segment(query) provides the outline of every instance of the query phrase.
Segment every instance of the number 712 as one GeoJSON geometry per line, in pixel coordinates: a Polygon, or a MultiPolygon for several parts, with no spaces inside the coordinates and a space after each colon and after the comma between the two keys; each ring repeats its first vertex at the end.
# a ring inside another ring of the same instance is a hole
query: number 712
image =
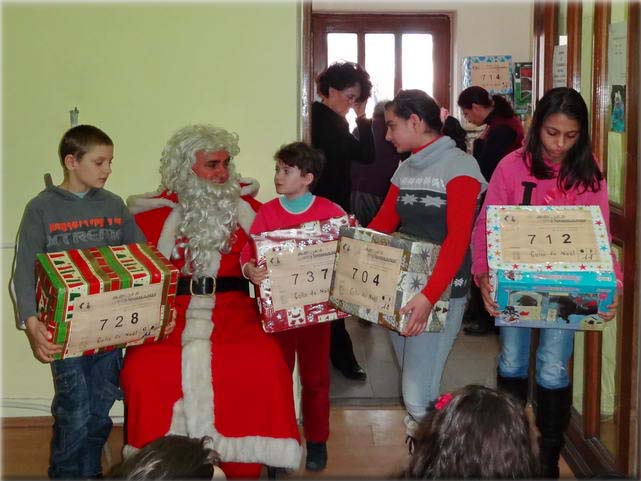
{"type": "MultiPolygon", "coordinates": [[[[570,234],[560,234],[563,239],[562,243],[566,244],[570,244],[572,243],[571,236],[570,234]]],[[[537,236],[536,234],[527,234],[530,239],[530,245],[533,245],[535,240],[537,236]]],[[[542,238],[547,239],[548,243],[548,244],[552,244],[552,238],[551,234],[547,234],[542,238]]]]}

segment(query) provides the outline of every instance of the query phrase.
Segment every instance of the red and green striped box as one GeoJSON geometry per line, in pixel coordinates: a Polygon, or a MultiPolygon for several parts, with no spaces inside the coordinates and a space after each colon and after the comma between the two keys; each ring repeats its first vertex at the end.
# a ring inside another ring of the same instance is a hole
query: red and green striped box
{"type": "Polygon", "coordinates": [[[165,327],[171,319],[175,298],[178,270],[153,246],[146,244],[131,244],[125,245],[72,250],[37,255],[36,266],[36,298],[39,316],[53,336],[54,342],[65,346],[59,358],[76,357],[127,346],[156,341],[163,336],[165,327]],[[146,303],[140,319],[138,312],[131,313],[131,304],[146,303]],[[101,312],[91,311],[91,305],[101,305],[101,312]],[[95,332],[104,329],[105,336],[95,332]]]}

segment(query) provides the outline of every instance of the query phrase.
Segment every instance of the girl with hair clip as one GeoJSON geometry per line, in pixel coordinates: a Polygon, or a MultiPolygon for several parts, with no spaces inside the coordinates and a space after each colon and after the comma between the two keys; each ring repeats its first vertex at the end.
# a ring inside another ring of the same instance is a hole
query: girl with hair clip
{"type": "MultiPolygon", "coordinates": [[[[596,205],[600,207],[609,231],[609,211],[607,187],[600,169],[591,152],[588,111],[580,94],[571,88],[561,87],[549,91],[538,101],[525,147],[513,152],[501,160],[490,182],[484,204],[475,226],[472,242],[473,260],[472,270],[476,284],[479,285],[486,310],[494,317],[499,315],[489,284],[486,241],[486,210],[488,205],[596,205]]],[[[540,432],[540,453],[544,477],[559,478],[558,459],[564,443],[564,432],[569,423],[572,392],[567,364],[573,352],[574,330],[541,329],[536,356],[535,384],[536,404],[536,422],[540,432]]],[[[531,329],[520,327],[500,327],[501,349],[498,363],[497,386],[509,392],[522,402],[526,402],[528,387],[528,369],[531,329]]],[[[600,317],[606,321],[613,319],[618,302],[618,294],[606,312],[599,312],[600,317]]],[[[623,287],[620,267],[613,256],[618,288],[623,287]]]]}
{"type": "Polygon", "coordinates": [[[390,335],[402,373],[402,394],[408,414],[405,419],[406,433],[411,444],[416,429],[430,403],[438,396],[442,373],[448,356],[460,327],[470,280],[470,261],[469,243],[479,195],[487,186],[474,158],[456,147],[455,141],[443,135],[439,105],[422,90],[402,90],[386,105],[385,118],[388,129],[386,138],[393,143],[399,153],[411,152],[410,156],[400,165],[391,180],[391,186],[380,210],[368,227],[386,233],[392,233],[400,226],[400,232],[442,246],[432,274],[424,288],[401,309],[401,313],[409,316],[406,330],[400,334],[390,330],[390,335]],[[443,332],[425,332],[428,317],[434,304],[451,283],[451,297],[443,332]]]}
{"type": "MultiPolygon", "coordinates": [[[[522,146],[524,135],[524,131],[520,120],[507,100],[501,95],[490,95],[485,89],[479,86],[472,86],[462,91],[458,99],[458,104],[465,118],[471,123],[477,126],[485,125],[485,128],[478,138],[473,141],[472,154],[476,159],[486,180],[490,180],[497,165],[504,156],[522,146]]],[[[477,287],[472,286],[471,291],[470,303],[465,317],[470,319],[470,323],[463,328],[465,333],[475,335],[483,335],[489,333],[493,327],[493,319],[484,311],[480,294],[477,287]]]]}
{"type": "Polygon", "coordinates": [[[532,479],[538,477],[540,470],[536,455],[535,433],[530,424],[522,406],[512,397],[504,393],[478,385],[469,385],[456,392],[443,394],[428,412],[419,429],[414,452],[402,477],[409,479],[532,479]]]}

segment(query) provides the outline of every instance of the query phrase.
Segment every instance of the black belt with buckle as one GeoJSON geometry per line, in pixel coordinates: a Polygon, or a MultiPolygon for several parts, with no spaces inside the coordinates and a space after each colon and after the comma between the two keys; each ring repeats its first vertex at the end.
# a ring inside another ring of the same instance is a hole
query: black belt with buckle
{"type": "Polygon", "coordinates": [[[178,280],[176,295],[211,296],[216,293],[232,291],[241,291],[250,294],[249,287],[249,280],[237,277],[218,277],[216,278],[208,276],[198,277],[184,277],[180,276],[178,280]]]}

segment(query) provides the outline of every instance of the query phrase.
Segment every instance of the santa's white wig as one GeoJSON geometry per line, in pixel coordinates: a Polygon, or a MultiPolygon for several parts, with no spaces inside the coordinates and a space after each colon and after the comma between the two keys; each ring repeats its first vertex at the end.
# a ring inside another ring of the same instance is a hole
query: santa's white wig
{"type": "Polygon", "coordinates": [[[162,186],[170,191],[178,192],[185,182],[193,173],[190,168],[196,161],[196,152],[201,151],[209,152],[224,151],[228,152],[231,157],[235,157],[240,151],[238,144],[238,135],[221,128],[205,124],[185,126],[175,133],[166,144],[162,153],[160,170],[162,186]]]}
{"type": "Polygon", "coordinates": [[[183,128],[174,134],[167,143],[162,153],[160,170],[162,187],[178,194],[181,223],[178,227],[179,234],[189,240],[185,246],[186,262],[184,268],[184,274],[205,275],[210,269],[216,251],[227,252],[234,240],[232,236],[238,225],[238,202],[240,195],[239,176],[232,161],[229,165],[229,180],[223,184],[217,184],[199,178],[192,169],[198,151],[210,152],[225,151],[232,157],[239,153],[237,134],[209,125],[192,125],[183,128]]]}

